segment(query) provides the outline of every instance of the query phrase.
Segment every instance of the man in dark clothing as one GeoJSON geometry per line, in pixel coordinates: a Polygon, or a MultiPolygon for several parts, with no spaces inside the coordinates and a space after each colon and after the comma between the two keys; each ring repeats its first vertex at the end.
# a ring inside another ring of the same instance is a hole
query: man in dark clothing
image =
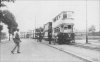
{"type": "Polygon", "coordinates": [[[39,42],[43,41],[42,40],[42,33],[40,31],[39,36],[39,42]]]}
{"type": "Polygon", "coordinates": [[[20,53],[20,44],[21,40],[20,39],[18,31],[19,33],[19,29],[17,29],[14,33],[13,38],[14,44],[15,42],[15,46],[14,49],[10,52],[14,54],[15,49],[17,48],[17,53],[20,53]]]}
{"type": "Polygon", "coordinates": [[[49,43],[50,44],[51,44],[52,38],[52,33],[49,33],[48,37],[49,43]]]}

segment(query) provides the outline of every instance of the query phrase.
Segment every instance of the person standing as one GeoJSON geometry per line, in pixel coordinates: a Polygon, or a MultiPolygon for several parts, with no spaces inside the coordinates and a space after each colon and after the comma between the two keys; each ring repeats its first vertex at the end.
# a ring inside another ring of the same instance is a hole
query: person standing
{"type": "Polygon", "coordinates": [[[39,36],[39,42],[43,41],[42,40],[42,33],[40,31],[39,36]]]}
{"type": "Polygon", "coordinates": [[[21,41],[19,35],[19,29],[17,29],[14,33],[13,38],[13,42],[14,40],[15,45],[12,51],[11,52],[13,55],[14,53],[17,48],[17,53],[20,53],[20,43],[21,41]]]}
{"type": "Polygon", "coordinates": [[[52,33],[49,33],[48,36],[49,44],[51,44],[52,38],[52,33]]]}

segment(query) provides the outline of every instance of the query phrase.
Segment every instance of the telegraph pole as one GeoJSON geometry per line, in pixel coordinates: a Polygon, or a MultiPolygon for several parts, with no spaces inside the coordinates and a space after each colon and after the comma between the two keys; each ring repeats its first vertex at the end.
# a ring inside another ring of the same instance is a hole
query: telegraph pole
{"type": "Polygon", "coordinates": [[[36,15],[35,17],[35,40],[36,38],[36,15]]]}
{"type": "Polygon", "coordinates": [[[99,1],[99,33],[100,31],[100,0],[99,1]]]}
{"type": "Polygon", "coordinates": [[[86,1],[86,45],[88,42],[88,26],[87,15],[87,0],[86,1]]]}

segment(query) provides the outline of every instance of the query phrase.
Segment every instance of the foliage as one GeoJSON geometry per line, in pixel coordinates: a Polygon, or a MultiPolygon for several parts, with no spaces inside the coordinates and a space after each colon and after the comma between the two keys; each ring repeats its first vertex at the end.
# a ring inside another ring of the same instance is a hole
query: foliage
{"type": "Polygon", "coordinates": [[[5,7],[7,5],[3,4],[0,4],[0,7],[5,7]]]}
{"type": "Polygon", "coordinates": [[[3,1],[10,2],[15,2],[15,0],[2,0],[3,3],[3,1]]]}
{"type": "MultiPolygon", "coordinates": [[[[15,22],[15,18],[13,14],[12,16],[12,12],[11,14],[10,12],[6,10],[4,11],[0,10],[0,23],[2,21],[4,23],[8,25],[9,33],[12,34],[14,34],[12,33],[16,30],[14,29],[17,29],[18,24],[15,22]]],[[[0,8],[3,7],[7,6],[1,2],[7,1],[5,2],[13,2],[13,4],[15,0],[0,0],[0,8]]],[[[0,30],[0,34],[2,29],[3,29],[1,25],[0,30]]],[[[1,36],[0,38],[0,43],[1,41],[1,36]]]]}
{"type": "Polygon", "coordinates": [[[13,34],[12,33],[17,29],[18,24],[16,22],[15,18],[13,14],[7,10],[5,10],[1,13],[3,14],[3,18],[2,22],[8,25],[9,33],[13,34]]]}
{"type": "Polygon", "coordinates": [[[13,2],[14,4],[15,0],[0,0],[0,7],[2,7],[7,6],[1,2],[7,1],[5,2],[13,2]]]}
{"type": "MultiPolygon", "coordinates": [[[[0,21],[1,21],[7,25],[8,25],[9,33],[11,33],[11,34],[16,30],[18,25],[15,20],[15,18],[13,14],[7,10],[2,11],[1,9],[0,11],[0,21]]],[[[2,7],[7,6],[1,2],[13,2],[14,4],[15,0],[0,0],[0,7],[2,7]]]]}
{"type": "Polygon", "coordinates": [[[96,30],[94,25],[93,25],[89,28],[89,32],[95,32],[95,30],[96,30]]]}
{"type": "Polygon", "coordinates": [[[10,11],[6,10],[1,11],[0,9],[0,21],[1,21],[7,25],[8,25],[9,33],[12,34],[13,34],[13,33],[17,28],[18,24],[17,24],[14,16],[10,11]]]}
{"type": "Polygon", "coordinates": [[[6,37],[6,33],[5,32],[1,32],[1,39],[5,39],[6,37]]]}

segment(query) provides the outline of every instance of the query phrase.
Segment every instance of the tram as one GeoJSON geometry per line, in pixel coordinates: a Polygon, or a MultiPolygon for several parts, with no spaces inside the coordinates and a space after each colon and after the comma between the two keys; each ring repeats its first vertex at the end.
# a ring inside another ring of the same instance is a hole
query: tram
{"type": "Polygon", "coordinates": [[[49,36],[47,35],[51,35],[52,37],[52,41],[54,41],[56,43],[61,44],[65,44],[65,43],[69,44],[73,42],[75,42],[75,35],[73,31],[74,24],[72,18],[71,19],[68,15],[68,13],[72,13],[72,11],[64,11],[59,14],[54,18],[53,17],[53,21],[48,23],[43,26],[45,26],[44,31],[44,37],[48,39],[49,39],[49,36]]]}
{"type": "Polygon", "coordinates": [[[72,11],[64,11],[62,12],[56,16],[53,20],[52,25],[52,38],[55,39],[56,43],[62,44],[66,43],[69,44],[73,42],[75,42],[75,35],[73,31],[74,24],[73,21],[73,19],[68,15],[74,12],[72,11]]]}

